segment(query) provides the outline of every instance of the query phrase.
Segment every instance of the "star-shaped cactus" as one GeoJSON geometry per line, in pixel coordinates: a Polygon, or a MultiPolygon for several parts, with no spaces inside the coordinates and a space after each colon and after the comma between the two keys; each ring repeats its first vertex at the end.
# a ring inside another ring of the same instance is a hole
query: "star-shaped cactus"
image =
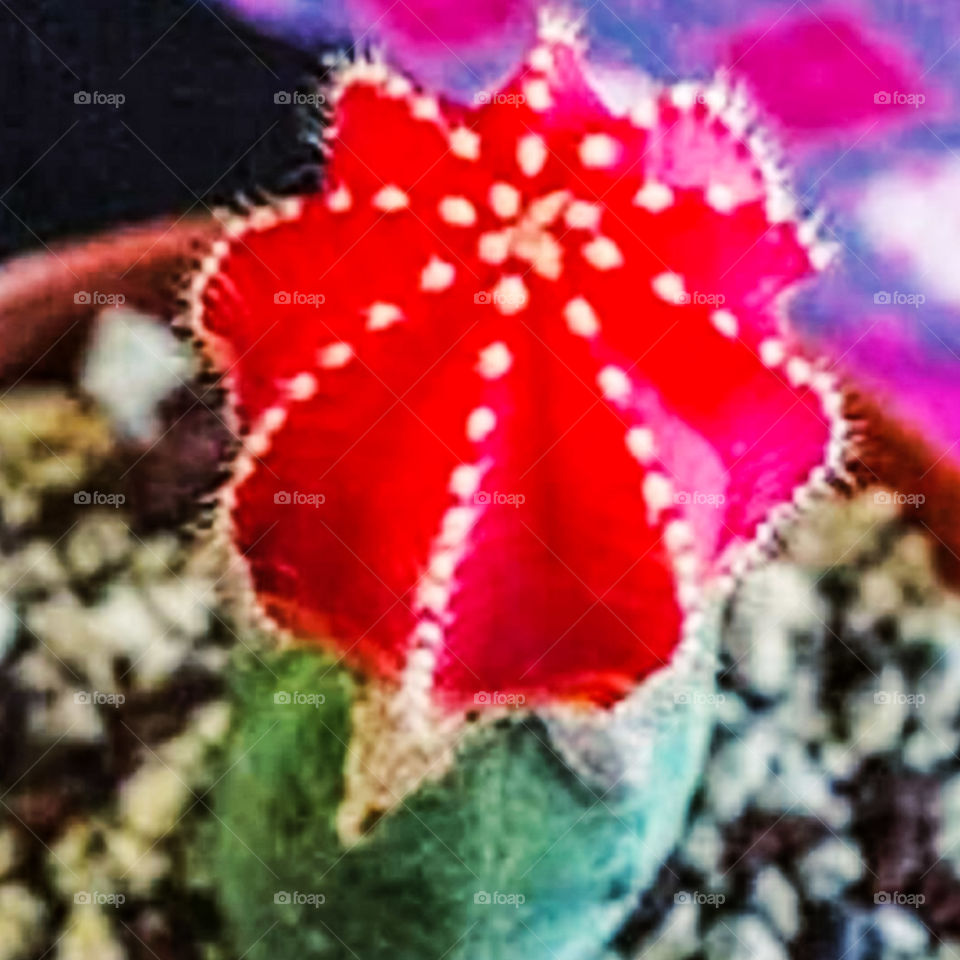
{"type": "Polygon", "coordinates": [[[840,447],[837,406],[827,375],[801,356],[785,329],[779,301],[785,290],[812,273],[825,253],[779,183],[776,163],[737,97],[723,88],[688,85],[638,93],[628,111],[613,110],[595,89],[576,43],[559,36],[542,41],[515,80],[473,110],[437,101],[376,62],[346,67],[334,92],[322,191],[254,213],[221,242],[199,282],[198,328],[227,374],[245,445],[225,502],[261,608],[278,626],[326,644],[357,666],[449,707],[496,701],[617,700],[668,661],[708,581],[741,564],[812,479],[825,479],[840,447]]]}

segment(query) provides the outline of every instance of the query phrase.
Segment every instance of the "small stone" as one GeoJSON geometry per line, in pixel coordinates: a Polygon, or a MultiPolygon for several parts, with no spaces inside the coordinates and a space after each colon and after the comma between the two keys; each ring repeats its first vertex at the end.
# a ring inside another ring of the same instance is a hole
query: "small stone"
{"type": "Polygon", "coordinates": [[[741,731],[750,721],[752,715],[741,697],[729,690],[723,690],[722,699],[718,699],[716,707],[716,717],[717,723],[730,730],[741,731]]]}
{"type": "Polygon", "coordinates": [[[185,552],[177,537],[170,532],[160,532],[151,536],[138,545],[131,559],[131,568],[133,572],[147,578],[161,578],[178,571],[185,552]]]}
{"type": "Polygon", "coordinates": [[[211,608],[216,604],[212,586],[209,582],[197,578],[186,576],[179,579],[147,584],[144,591],[146,600],[161,616],[165,625],[171,626],[187,637],[194,638],[204,635],[209,624],[211,608]]]}
{"type": "Polygon", "coordinates": [[[20,884],[9,883],[0,885],[0,960],[18,960],[33,955],[38,949],[44,937],[46,922],[46,908],[41,900],[20,884]]]}
{"type": "Polygon", "coordinates": [[[941,810],[940,827],[938,838],[938,852],[941,857],[953,864],[960,873],[960,774],[952,777],[942,785],[940,799],[941,810]]]}
{"type": "Polygon", "coordinates": [[[228,732],[230,727],[231,713],[230,705],[224,701],[218,701],[203,706],[197,709],[194,714],[193,728],[197,735],[204,741],[211,744],[216,744],[221,742],[228,732]]]}
{"type": "Polygon", "coordinates": [[[19,621],[15,608],[7,597],[0,597],[0,664],[4,660],[12,649],[17,637],[19,621]]]}
{"type": "Polygon", "coordinates": [[[765,782],[770,773],[770,766],[780,747],[775,730],[758,726],[749,731],[743,739],[734,739],[725,744],[711,761],[709,769],[710,802],[719,822],[732,820],[742,812],[747,803],[765,782]]]}
{"type": "Polygon", "coordinates": [[[946,940],[941,943],[939,950],[935,955],[935,960],[960,960],[960,940],[946,940]]]}
{"type": "Polygon", "coordinates": [[[912,708],[907,698],[915,693],[908,689],[903,673],[896,667],[887,663],[871,688],[861,691],[853,697],[850,706],[851,733],[850,739],[861,756],[889,751],[898,747],[901,741],[903,726],[912,708]]]}
{"type": "Polygon", "coordinates": [[[119,517],[99,515],[81,519],[68,538],[66,548],[66,559],[74,573],[81,577],[87,577],[97,573],[104,568],[118,564],[126,557],[132,547],[128,525],[119,517]]]}
{"type": "Polygon", "coordinates": [[[755,570],[745,582],[737,601],[737,614],[733,627],[727,634],[728,648],[750,687],[764,696],[775,697],[787,691],[795,674],[792,634],[799,630],[817,629],[826,615],[822,601],[816,594],[808,577],[800,569],[785,563],[771,563],[755,570]]]}
{"type": "Polygon", "coordinates": [[[707,935],[704,946],[708,960],[787,960],[787,952],[770,928],[758,917],[751,915],[741,915],[725,919],[719,923],[715,924],[707,935]]]}
{"type": "Polygon", "coordinates": [[[853,844],[831,837],[816,847],[798,863],[798,873],[803,886],[803,890],[810,898],[828,901],[838,898],[846,888],[856,882],[862,877],[864,866],[860,853],[853,844]]]}
{"type": "Polygon", "coordinates": [[[834,831],[843,830],[850,823],[851,811],[849,802],[832,791],[829,779],[825,776],[821,766],[811,761],[802,744],[796,741],[785,741],[778,756],[779,772],[768,779],[757,795],[756,802],[761,809],[776,812],[791,809],[798,813],[814,817],[830,825],[834,831]]]}
{"type": "Polygon", "coordinates": [[[157,408],[160,401],[190,376],[191,354],[164,324],[151,317],[123,307],[104,310],[98,317],[80,378],[81,386],[95,398],[121,434],[141,440],[149,440],[159,431],[160,423],[157,408]],[[129,375],[131,370],[136,370],[136,376],[129,375]]]}
{"type": "Polygon", "coordinates": [[[762,868],[754,879],[754,901],[772,923],[784,941],[790,941],[797,935],[800,920],[799,899],[796,889],[778,868],[771,865],[762,868]]]}
{"type": "MultiPolygon", "coordinates": [[[[830,733],[830,717],[821,704],[823,677],[821,670],[795,666],[785,696],[778,705],[776,715],[778,724],[785,730],[789,730],[796,739],[810,743],[822,743],[827,740],[830,733]]],[[[850,750],[853,761],[857,760],[855,752],[850,750]]]]}
{"type": "Polygon", "coordinates": [[[67,738],[78,741],[97,742],[103,739],[104,729],[90,691],[81,690],[69,684],[64,676],[65,672],[54,658],[41,649],[28,652],[17,661],[12,673],[22,687],[29,691],[31,704],[27,717],[27,729],[33,736],[51,741],[67,738]]]}
{"type": "Polygon", "coordinates": [[[0,877],[7,876],[18,864],[22,854],[21,843],[15,831],[10,827],[2,827],[0,831],[0,877]]]}
{"type": "Polygon", "coordinates": [[[928,728],[922,727],[911,734],[904,749],[903,758],[909,766],[922,773],[931,773],[938,764],[955,758],[959,746],[955,735],[951,730],[935,734],[928,728]]]}
{"type": "Polygon", "coordinates": [[[674,905],[659,928],[648,939],[648,944],[643,947],[640,957],[644,960],[682,960],[696,953],[700,945],[698,927],[700,908],[697,903],[690,899],[674,905]]]}
{"type": "Polygon", "coordinates": [[[874,911],[873,918],[885,944],[884,956],[901,960],[911,960],[922,955],[929,943],[929,933],[918,917],[897,906],[884,904],[874,911]]]}
{"type": "Polygon", "coordinates": [[[74,907],[67,919],[64,933],[57,946],[56,960],[90,960],[95,957],[99,960],[126,960],[126,954],[121,944],[114,935],[111,924],[100,907],[92,904],[85,904],[74,907]]]}
{"type": "Polygon", "coordinates": [[[104,724],[88,691],[81,691],[72,687],[62,691],[50,701],[34,705],[29,714],[28,727],[32,734],[51,741],[60,739],[96,743],[104,741],[104,724]]]}
{"type": "Polygon", "coordinates": [[[129,827],[148,839],[161,837],[174,826],[191,795],[191,791],[184,779],[168,766],[152,760],[146,763],[121,785],[118,805],[121,818],[129,827]]]}
{"type": "MultiPolygon", "coordinates": [[[[42,643],[45,655],[65,664],[79,683],[81,676],[88,678],[93,690],[112,691],[113,679],[113,654],[110,641],[97,630],[89,609],[83,606],[73,594],[65,589],[54,594],[46,601],[34,604],[28,609],[25,618],[28,627],[42,643]]],[[[126,625],[114,625],[124,630],[126,625]]]]}
{"type": "Polygon", "coordinates": [[[0,575],[10,585],[9,589],[14,589],[21,594],[39,590],[55,590],[67,585],[68,575],[60,561],[55,550],[50,543],[40,540],[32,540],[14,554],[4,559],[4,568],[0,575]]]}
{"type": "MultiPolygon", "coordinates": [[[[934,669],[930,669],[917,683],[917,693],[924,697],[921,713],[923,724],[948,741],[954,736],[954,721],[960,711],[960,647],[953,645],[940,650],[934,669]]],[[[949,642],[955,644],[956,619],[941,626],[942,634],[949,642]]]]}
{"type": "Polygon", "coordinates": [[[155,886],[169,874],[171,867],[170,858],[150,841],[131,829],[108,829],[104,834],[106,858],[111,872],[114,876],[120,877],[133,894],[139,896],[149,896],[155,886]]]}
{"type": "Polygon", "coordinates": [[[847,781],[853,776],[860,762],[860,758],[856,752],[849,743],[831,742],[823,746],[820,762],[823,768],[833,781],[847,781]]]}
{"type": "MultiPolygon", "coordinates": [[[[103,647],[110,650],[112,656],[127,656],[135,665],[131,675],[138,687],[150,688],[161,685],[183,662],[188,652],[188,645],[177,629],[164,622],[160,612],[152,608],[148,594],[127,583],[120,582],[112,584],[103,600],[91,613],[89,619],[103,647]]],[[[187,611],[184,616],[188,618],[193,615],[187,611]]]]}
{"type": "Polygon", "coordinates": [[[724,840],[715,823],[706,817],[700,816],[691,825],[681,847],[680,854],[684,862],[706,877],[716,876],[724,848],[724,840]]]}
{"type": "Polygon", "coordinates": [[[100,859],[92,855],[91,851],[96,848],[104,832],[103,825],[88,819],[70,821],[62,835],[55,842],[47,859],[48,866],[54,887],[64,897],[72,901],[76,893],[94,890],[108,891],[112,887],[109,870],[100,859]]]}

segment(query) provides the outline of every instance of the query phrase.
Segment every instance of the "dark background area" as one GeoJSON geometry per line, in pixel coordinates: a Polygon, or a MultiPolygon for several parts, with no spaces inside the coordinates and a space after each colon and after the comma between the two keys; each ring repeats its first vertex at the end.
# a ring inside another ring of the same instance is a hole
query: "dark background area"
{"type": "Polygon", "coordinates": [[[257,34],[229,17],[221,7],[199,0],[0,0],[0,247],[0,258],[65,238],[163,214],[194,212],[264,188],[280,192],[301,183],[314,163],[297,106],[275,103],[275,93],[305,88],[323,51],[305,52],[257,34]],[[123,105],[74,103],[76,92],[124,95],[123,105]]]}

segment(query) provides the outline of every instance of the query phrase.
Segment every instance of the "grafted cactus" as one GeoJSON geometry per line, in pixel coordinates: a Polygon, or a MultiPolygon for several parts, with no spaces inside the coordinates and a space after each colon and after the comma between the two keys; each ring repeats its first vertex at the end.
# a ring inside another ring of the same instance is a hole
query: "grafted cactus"
{"type": "Polygon", "coordinates": [[[598,956],[674,841],[698,774],[708,731],[718,603],[738,572],[775,540],[777,526],[841,465],[845,433],[830,376],[793,344],[779,305],[784,292],[824,264],[830,252],[795,213],[771,152],[738,96],[720,85],[637,91],[622,113],[602,98],[575,38],[552,27],[514,80],[475,110],[440,102],[376,61],[344,66],[333,90],[323,189],[233,223],[196,283],[196,326],[231,387],[233,415],[247,436],[222,505],[227,531],[248,568],[250,593],[265,621],[299,643],[343,695],[316,712],[265,696],[246,698],[236,766],[221,785],[221,814],[254,857],[224,836],[219,859],[239,947],[268,955],[366,956],[577,957],[598,956]],[[297,816],[251,821],[239,802],[269,768],[283,797],[318,798],[297,816]],[[327,890],[327,912],[290,914],[272,929],[264,889],[311,883],[327,890]],[[299,739],[327,758],[320,766],[275,756],[299,739]],[[282,722],[288,739],[271,748],[270,722],[282,722]],[[294,860],[285,854],[298,830],[305,840],[294,860]],[[512,895],[511,910],[478,894],[512,895]]]}

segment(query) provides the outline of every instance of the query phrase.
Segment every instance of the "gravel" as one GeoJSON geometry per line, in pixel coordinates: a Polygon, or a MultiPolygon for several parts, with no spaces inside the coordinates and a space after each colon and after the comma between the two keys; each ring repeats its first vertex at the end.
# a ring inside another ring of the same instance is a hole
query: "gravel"
{"type": "Polygon", "coordinates": [[[783,555],[749,575],[729,604],[719,681],[723,696],[709,764],[683,842],[661,873],[659,890],[647,893],[617,946],[627,959],[751,960],[768,957],[789,960],[960,960],[960,600],[936,581],[929,542],[867,493],[809,514],[788,537],[783,555]],[[700,906],[694,934],[672,940],[665,934],[675,926],[689,932],[690,907],[668,894],[675,888],[725,896],[700,906]]]}
{"type": "MultiPolygon", "coordinates": [[[[208,814],[202,794],[213,778],[211,760],[230,723],[220,681],[236,639],[217,594],[223,559],[202,522],[202,502],[216,484],[227,440],[194,384],[159,412],[167,426],[180,422],[150,454],[116,441],[108,423],[88,405],[58,390],[12,392],[0,408],[0,857],[0,960],[108,960],[219,957],[213,893],[198,887],[185,867],[191,832],[208,814]],[[125,497],[116,505],[74,502],[82,490],[125,497]]],[[[683,840],[613,946],[609,960],[960,960],[960,600],[936,582],[928,541],[867,494],[811,513],[787,539],[785,553],[748,576],[728,606],[718,682],[717,724],[709,761],[683,840]]]]}

